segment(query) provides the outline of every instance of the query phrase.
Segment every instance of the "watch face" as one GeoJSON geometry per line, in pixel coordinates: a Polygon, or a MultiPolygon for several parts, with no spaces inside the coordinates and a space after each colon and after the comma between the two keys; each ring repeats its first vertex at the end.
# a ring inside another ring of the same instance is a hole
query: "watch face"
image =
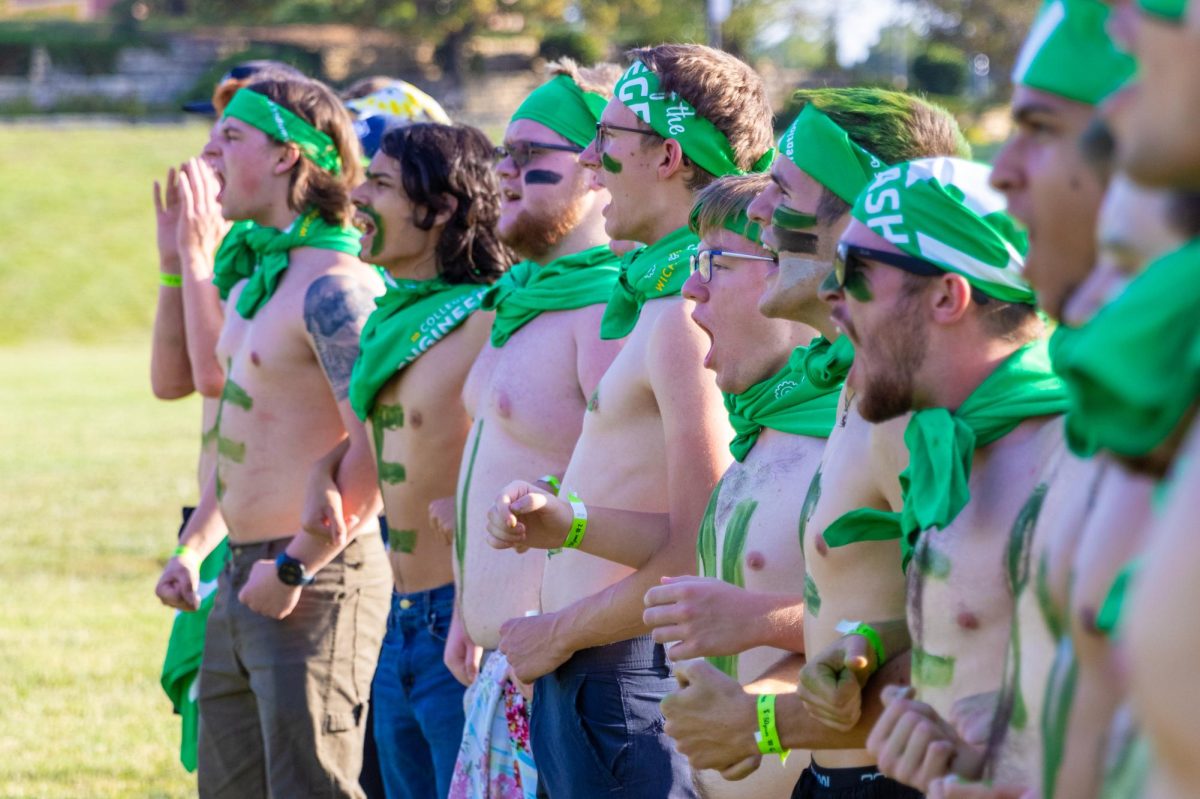
{"type": "Polygon", "coordinates": [[[303,564],[297,559],[281,557],[276,562],[278,579],[283,583],[290,586],[302,586],[311,581],[306,578],[303,564]]]}

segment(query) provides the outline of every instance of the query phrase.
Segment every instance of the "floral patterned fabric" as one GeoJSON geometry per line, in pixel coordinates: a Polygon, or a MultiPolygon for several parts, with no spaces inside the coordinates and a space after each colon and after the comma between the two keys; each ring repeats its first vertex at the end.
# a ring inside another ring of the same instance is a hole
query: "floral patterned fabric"
{"type": "Polygon", "coordinates": [[[516,685],[509,678],[508,661],[498,650],[487,658],[476,680],[468,689],[464,698],[466,721],[463,738],[449,792],[449,799],[536,799],[537,774],[529,744],[529,707],[516,685]]]}

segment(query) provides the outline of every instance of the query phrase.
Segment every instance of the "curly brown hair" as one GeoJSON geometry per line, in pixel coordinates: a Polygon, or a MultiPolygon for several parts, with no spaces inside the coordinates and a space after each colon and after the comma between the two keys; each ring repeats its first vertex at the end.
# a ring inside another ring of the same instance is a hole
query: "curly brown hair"
{"type": "Polygon", "coordinates": [[[419,123],[386,132],[379,151],[399,163],[403,190],[414,206],[414,225],[423,230],[430,230],[438,214],[453,208],[453,213],[443,229],[436,248],[439,276],[451,283],[491,283],[512,264],[511,252],[500,241],[497,228],[500,212],[500,193],[494,166],[493,146],[484,133],[471,126],[419,123]]]}
{"type": "Polygon", "coordinates": [[[299,214],[315,207],[327,223],[342,226],[350,225],[354,211],[350,196],[351,191],[362,179],[361,150],[350,116],[332,89],[315,80],[267,80],[252,83],[246,88],[263,95],[295,114],[318,130],[330,136],[336,146],[341,162],[341,171],[336,175],[317,166],[306,158],[299,158],[291,173],[288,200],[290,209],[299,214]]]}

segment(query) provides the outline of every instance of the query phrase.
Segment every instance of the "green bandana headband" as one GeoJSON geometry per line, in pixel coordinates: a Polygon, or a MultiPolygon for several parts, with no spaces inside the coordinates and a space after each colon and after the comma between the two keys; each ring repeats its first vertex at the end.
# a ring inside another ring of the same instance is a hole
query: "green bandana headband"
{"type": "Polygon", "coordinates": [[[989,186],[990,167],[961,159],[942,157],[910,161],[881,171],[857,200],[852,211],[853,217],[906,253],[961,276],[985,294],[1005,302],[1035,303],[1034,293],[1022,276],[1027,238],[1006,211],[1006,198],[989,186]]]}
{"type": "Polygon", "coordinates": [[[1186,14],[1188,0],[1139,0],[1138,5],[1144,12],[1174,23],[1181,22],[1186,14]]]}
{"type": "Polygon", "coordinates": [[[996,368],[954,412],[942,407],[917,411],[909,421],[904,437],[910,456],[909,464],[899,477],[904,506],[900,518],[902,566],[906,569],[921,534],[930,528],[945,529],[970,501],[969,480],[976,448],[986,446],[1004,437],[1027,419],[1065,413],[1067,409],[1066,388],[1052,370],[1046,341],[1040,339],[1014,352],[996,368]]]}
{"type": "Polygon", "coordinates": [[[546,126],[580,147],[587,147],[595,137],[596,125],[607,102],[599,93],[583,91],[573,79],[566,75],[558,75],[535,89],[522,103],[512,117],[512,121],[528,119],[546,126]]]}
{"type": "Polygon", "coordinates": [[[302,247],[332,250],[358,256],[361,246],[361,232],[352,227],[339,227],[328,224],[315,209],[292,223],[285,231],[252,224],[240,228],[235,226],[224,239],[216,257],[213,281],[224,299],[240,279],[247,278],[247,283],[238,298],[236,309],[243,318],[250,319],[270,300],[290,262],[290,250],[302,247]]]}
{"type": "Polygon", "coordinates": [[[356,416],[365,421],[374,407],[376,395],[395,375],[466,321],[472,313],[480,308],[481,299],[488,286],[473,284],[450,284],[439,278],[421,281],[405,280],[395,281],[382,296],[376,298],[376,309],[368,319],[361,334],[359,355],[353,367],[349,387],[349,399],[356,416]]]}
{"type": "MultiPolygon", "coordinates": [[[[744,207],[734,216],[724,218],[721,223],[722,227],[756,244],[761,244],[762,227],[759,223],[751,221],[744,207]]],[[[689,216],[688,229],[699,237],[700,234],[700,218],[704,207],[702,202],[697,201],[693,206],[689,216]]]]}
{"type": "Polygon", "coordinates": [[[810,102],[803,109],[779,141],[779,151],[809,176],[847,203],[852,204],[877,172],[886,166],[881,160],[851,140],[847,132],[810,102]]]}
{"type": "Polygon", "coordinates": [[[600,245],[581,252],[562,257],[544,265],[523,261],[515,264],[487,290],[482,299],[483,310],[495,311],[490,340],[495,347],[503,347],[512,335],[543,312],[570,310],[608,302],[620,271],[618,258],[607,245],[600,245]]]}
{"type": "Polygon", "coordinates": [[[797,347],[790,356],[789,361],[778,373],[736,395],[724,394],[724,402],[735,437],[730,444],[731,453],[738,462],[742,462],[755,444],[762,429],[767,428],[794,435],[827,438],[834,427],[840,387],[818,387],[808,380],[805,365],[808,347],[797,347]]]}
{"type": "Polygon", "coordinates": [[[1015,64],[1012,79],[1015,83],[1089,105],[1096,105],[1126,82],[1135,70],[1135,60],[1115,47],[1105,28],[1110,9],[1099,0],[1047,0],[1036,19],[1015,64]]]}
{"type": "Polygon", "coordinates": [[[284,107],[261,94],[246,88],[237,91],[225,109],[224,118],[236,118],[258,129],[276,141],[295,144],[306,158],[319,168],[337,175],[341,172],[342,165],[340,156],[332,138],[284,107]]]}
{"type": "Polygon", "coordinates": [[[680,227],[651,245],[634,250],[621,258],[619,274],[601,322],[600,337],[606,340],[622,338],[634,329],[645,301],[678,295],[690,274],[690,258],[697,251],[698,239],[687,227],[680,227]]]}
{"type": "Polygon", "coordinates": [[[1200,239],[1194,239],[1182,248],[1155,261],[1129,283],[1121,293],[1080,329],[1059,326],[1050,342],[1055,367],[1067,385],[1071,405],[1066,418],[1066,439],[1074,454],[1087,457],[1101,448],[1128,457],[1145,456],[1161,444],[1177,429],[1200,395],[1200,288],[1200,239]]]}
{"type": "MultiPolygon", "coordinates": [[[[728,139],[712,123],[698,115],[694,106],[675,92],[668,93],[662,92],[660,78],[641,61],[636,61],[625,72],[614,87],[614,96],[661,137],[678,141],[685,155],[703,169],[718,177],[731,174],[747,174],[737,164],[728,139]]],[[[759,158],[749,171],[759,172],[768,168],[774,157],[774,150],[770,149],[759,158]]]]}

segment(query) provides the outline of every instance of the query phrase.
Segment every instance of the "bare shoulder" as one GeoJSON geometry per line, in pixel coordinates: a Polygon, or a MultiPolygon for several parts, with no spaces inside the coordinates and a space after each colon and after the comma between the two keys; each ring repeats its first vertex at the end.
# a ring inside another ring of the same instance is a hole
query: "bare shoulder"
{"type": "Polygon", "coordinates": [[[314,350],[329,381],[336,399],[341,400],[347,397],[350,374],[359,352],[359,341],[364,324],[375,307],[374,299],[379,292],[368,274],[357,273],[347,265],[347,269],[336,268],[317,275],[308,285],[304,295],[303,314],[305,327],[312,341],[314,350]]]}
{"type": "Polygon", "coordinates": [[[651,322],[648,345],[649,357],[657,366],[674,371],[703,370],[703,357],[709,345],[707,337],[691,317],[693,303],[680,297],[654,300],[656,315],[651,322]]]}

